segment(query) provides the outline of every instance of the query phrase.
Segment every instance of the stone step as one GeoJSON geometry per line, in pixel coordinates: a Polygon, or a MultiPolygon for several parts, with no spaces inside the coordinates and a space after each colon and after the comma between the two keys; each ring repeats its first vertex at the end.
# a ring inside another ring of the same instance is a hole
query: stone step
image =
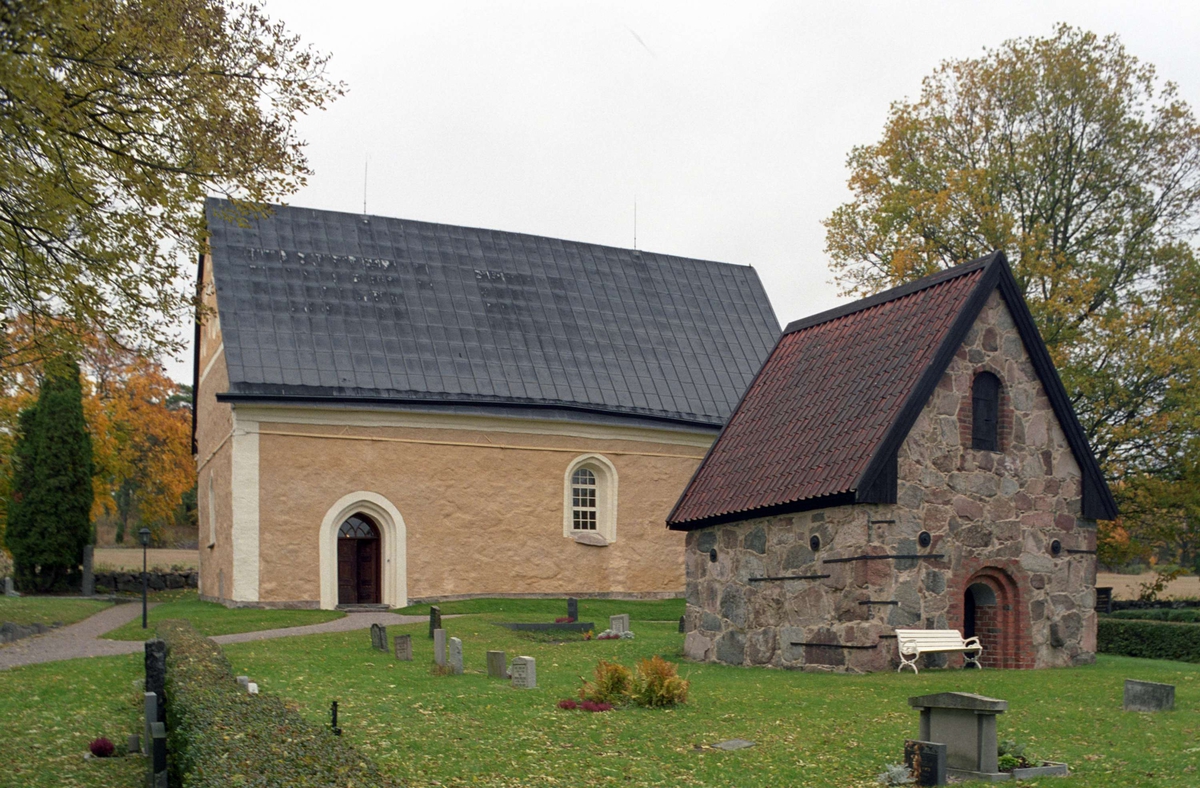
{"type": "Polygon", "coordinates": [[[346,612],[387,612],[390,608],[385,604],[347,604],[345,605],[338,605],[335,609],[346,612]]]}

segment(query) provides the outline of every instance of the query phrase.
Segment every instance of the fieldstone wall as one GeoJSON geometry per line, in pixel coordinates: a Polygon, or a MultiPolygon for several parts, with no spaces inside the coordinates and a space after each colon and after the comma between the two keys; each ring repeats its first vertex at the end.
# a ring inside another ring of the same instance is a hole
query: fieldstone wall
{"type": "MultiPolygon", "coordinates": [[[[985,648],[985,667],[1051,667],[1091,662],[1095,651],[1095,554],[1095,539],[1095,522],[1081,519],[1081,473],[1002,298],[994,292],[899,451],[896,505],[852,505],[732,523],[689,532],[686,539],[686,655],[694,660],[821,670],[876,671],[895,667],[895,628],[963,628],[967,588],[978,587],[975,626],[985,648]],[[971,449],[971,385],[976,373],[987,370],[1003,381],[999,452],[971,449]],[[928,547],[918,545],[922,531],[931,536],[928,547]],[[811,579],[771,579],[809,575],[811,579]]],[[[946,664],[945,657],[929,657],[931,664],[946,664]]]]}

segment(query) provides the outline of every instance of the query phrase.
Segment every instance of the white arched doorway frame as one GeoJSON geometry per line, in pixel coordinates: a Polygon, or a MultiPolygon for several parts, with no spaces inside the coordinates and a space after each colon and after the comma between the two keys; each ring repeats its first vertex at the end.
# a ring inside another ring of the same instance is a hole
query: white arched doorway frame
{"type": "Polygon", "coordinates": [[[352,515],[362,513],[371,518],[380,529],[381,535],[383,562],[381,569],[383,603],[395,608],[407,606],[406,526],[398,509],[384,496],[368,491],[358,491],[341,497],[326,513],[321,524],[319,540],[320,604],[321,609],[335,609],[338,603],[337,554],[337,533],[342,523],[352,515]]]}

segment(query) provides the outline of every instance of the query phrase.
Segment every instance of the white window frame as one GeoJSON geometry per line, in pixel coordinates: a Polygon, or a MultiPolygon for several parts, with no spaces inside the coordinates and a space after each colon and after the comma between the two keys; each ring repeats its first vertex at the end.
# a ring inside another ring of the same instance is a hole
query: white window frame
{"type": "Polygon", "coordinates": [[[617,540],[617,505],[618,477],[615,465],[600,454],[586,454],[577,457],[568,464],[564,477],[563,536],[569,538],[589,534],[598,534],[609,544],[617,540]],[[596,483],[596,530],[574,530],[574,491],[573,476],[580,468],[585,468],[593,473],[596,483]]]}

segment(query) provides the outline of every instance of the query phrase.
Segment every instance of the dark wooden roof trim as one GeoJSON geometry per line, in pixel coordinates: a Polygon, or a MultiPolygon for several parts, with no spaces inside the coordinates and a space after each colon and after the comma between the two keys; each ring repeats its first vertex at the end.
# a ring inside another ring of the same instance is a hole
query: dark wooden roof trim
{"type": "Polygon", "coordinates": [[[780,515],[848,505],[856,503],[854,491],[814,497],[758,508],[725,513],[705,518],[677,523],[668,521],[668,530],[691,531],[721,524],[780,515]]]}

